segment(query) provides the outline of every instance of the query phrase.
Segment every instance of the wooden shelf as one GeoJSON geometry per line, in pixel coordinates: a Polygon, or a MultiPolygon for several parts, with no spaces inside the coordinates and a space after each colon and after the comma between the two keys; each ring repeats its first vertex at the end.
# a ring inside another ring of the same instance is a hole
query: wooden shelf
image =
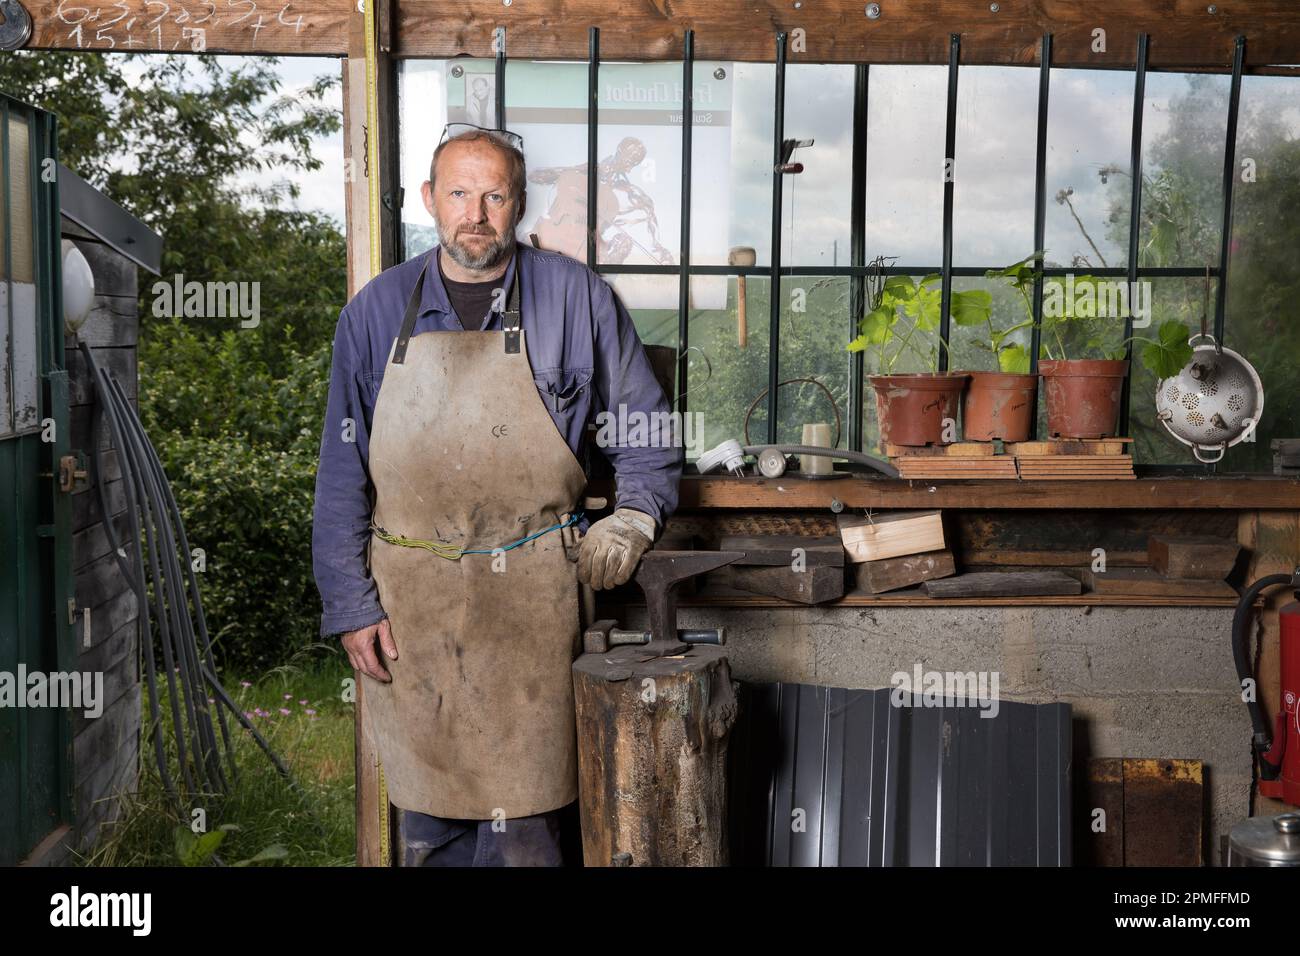
{"type": "MultiPolygon", "coordinates": [[[[687,475],[681,480],[679,511],[699,509],[832,509],[835,501],[845,508],[932,509],[1150,509],[1300,510],[1300,479],[1268,476],[1210,477],[1142,477],[1127,481],[937,480],[902,480],[853,476],[832,480],[745,478],[687,475]]],[[[590,494],[608,493],[611,482],[593,482],[590,494]]]]}
{"type": "MultiPolygon", "coordinates": [[[[840,600],[817,605],[805,605],[753,594],[705,593],[678,597],[678,607],[709,607],[749,609],[865,607],[1000,607],[1067,606],[1095,607],[1104,606],[1127,607],[1236,607],[1236,601],[1229,598],[1207,597],[1173,597],[1085,594],[1074,596],[1046,596],[991,598],[928,598],[921,589],[909,589],[905,591],[876,595],[850,593],[840,600]]],[[[645,606],[642,601],[623,604],[601,605],[598,617],[622,617],[618,614],[606,614],[612,608],[645,606]]]]}

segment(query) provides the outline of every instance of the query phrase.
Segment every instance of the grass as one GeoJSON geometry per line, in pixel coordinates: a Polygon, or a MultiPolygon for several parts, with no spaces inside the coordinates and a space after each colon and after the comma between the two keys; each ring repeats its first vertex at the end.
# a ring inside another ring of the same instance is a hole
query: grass
{"type": "MultiPolygon", "coordinates": [[[[342,700],[343,681],[353,675],[338,647],[315,646],[297,655],[294,661],[257,676],[222,675],[225,687],[288,768],[298,788],[291,787],[243,726],[227,712],[238,775],[226,795],[198,795],[188,800],[186,817],[181,817],[161,783],[150,738],[142,735],[142,761],[138,792],[125,797],[118,821],[101,829],[98,842],[79,862],[94,866],[176,866],[187,862],[182,852],[195,853],[192,823],[194,807],[205,811],[206,843],[219,843],[215,850],[219,862],[229,865],[264,855],[256,864],[273,863],[301,866],[349,866],[355,864],[354,704],[342,700]]],[[[177,775],[170,719],[164,718],[164,739],[169,742],[173,775],[177,775]]],[[[204,863],[210,854],[198,853],[189,857],[188,864],[204,863]]],[[[149,727],[148,701],[142,701],[144,728],[149,727]]],[[[168,705],[164,689],[161,705],[165,715],[168,705]]]]}

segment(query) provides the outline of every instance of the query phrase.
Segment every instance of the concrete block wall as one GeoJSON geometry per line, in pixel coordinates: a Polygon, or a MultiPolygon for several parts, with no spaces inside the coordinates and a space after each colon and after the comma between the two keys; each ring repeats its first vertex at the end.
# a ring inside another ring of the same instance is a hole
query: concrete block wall
{"type": "MultiPolygon", "coordinates": [[[[1037,703],[1060,701],[1073,706],[1075,779],[1086,772],[1079,760],[1094,757],[1197,758],[1205,763],[1207,862],[1218,865],[1221,838],[1248,814],[1250,721],[1240,699],[1229,641],[1232,612],[1230,608],[1037,607],[842,608],[680,608],[677,622],[683,628],[725,627],[733,677],[743,681],[779,681],[862,688],[888,687],[894,672],[912,672],[918,661],[923,670],[998,672],[1000,698],[1037,703]]],[[[643,608],[632,608],[628,626],[647,626],[643,608]]]]}

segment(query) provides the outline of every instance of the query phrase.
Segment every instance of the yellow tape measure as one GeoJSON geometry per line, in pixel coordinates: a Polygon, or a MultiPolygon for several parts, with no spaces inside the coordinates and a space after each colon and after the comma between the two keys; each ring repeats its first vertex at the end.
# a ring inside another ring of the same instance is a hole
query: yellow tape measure
{"type": "MultiPolygon", "coordinates": [[[[382,272],[382,245],[380,239],[380,193],[378,116],[377,65],[377,4],[384,0],[358,0],[365,19],[365,32],[366,144],[366,167],[368,194],[368,226],[370,278],[382,272]]],[[[385,777],[382,764],[376,755],[378,794],[376,804],[378,813],[379,851],[382,866],[392,866],[389,801],[385,777]]]]}

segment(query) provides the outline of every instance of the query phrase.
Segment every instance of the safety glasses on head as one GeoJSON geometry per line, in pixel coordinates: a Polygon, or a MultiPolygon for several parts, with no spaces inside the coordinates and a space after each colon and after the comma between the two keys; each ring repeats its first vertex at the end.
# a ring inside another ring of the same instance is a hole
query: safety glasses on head
{"type": "Polygon", "coordinates": [[[523,138],[517,134],[506,130],[491,129],[480,127],[472,124],[456,122],[447,124],[442,134],[439,145],[458,136],[473,132],[481,133],[506,146],[522,153],[524,148],[523,138]]]}

